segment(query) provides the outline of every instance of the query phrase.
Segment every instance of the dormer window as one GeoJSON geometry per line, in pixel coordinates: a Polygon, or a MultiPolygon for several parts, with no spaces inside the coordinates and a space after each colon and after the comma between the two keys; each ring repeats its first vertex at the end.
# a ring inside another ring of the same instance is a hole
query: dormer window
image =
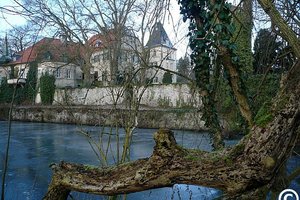
{"type": "Polygon", "coordinates": [[[100,40],[97,40],[95,44],[95,47],[100,47],[102,43],[100,40]]]}
{"type": "Polygon", "coordinates": [[[48,51],[47,51],[44,56],[45,60],[50,61],[52,57],[51,53],[48,51]]]}
{"type": "Polygon", "coordinates": [[[62,61],[66,63],[68,62],[68,58],[67,54],[63,53],[61,56],[62,61]]]}

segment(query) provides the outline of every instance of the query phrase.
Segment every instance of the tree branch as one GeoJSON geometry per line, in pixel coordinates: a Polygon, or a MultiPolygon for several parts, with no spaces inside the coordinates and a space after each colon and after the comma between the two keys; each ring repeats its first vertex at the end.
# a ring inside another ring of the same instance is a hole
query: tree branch
{"type": "Polygon", "coordinates": [[[259,194],[262,189],[270,188],[275,174],[292,150],[299,133],[297,132],[300,122],[299,103],[299,94],[290,99],[291,104],[286,106],[286,109],[279,112],[277,117],[264,129],[258,127],[254,127],[249,138],[245,138],[237,145],[234,148],[210,153],[202,151],[185,149],[177,145],[172,132],[166,129],[161,129],[153,135],[156,143],[153,153],[151,157],[107,168],[94,168],[87,166],[62,162],[58,165],[53,165],[54,174],[46,195],[43,200],[66,199],[71,190],[96,194],[113,195],[136,192],[151,189],[171,186],[175,184],[189,184],[207,186],[223,190],[230,198],[234,198],[241,197],[245,192],[251,194],[259,194]]]}
{"type": "Polygon", "coordinates": [[[262,7],[264,11],[268,14],[271,19],[272,23],[276,25],[279,29],[281,33],[281,35],[289,44],[293,50],[297,58],[300,58],[300,41],[297,37],[296,35],[288,25],[286,22],[275,7],[271,0],[258,0],[259,3],[262,7]]]}

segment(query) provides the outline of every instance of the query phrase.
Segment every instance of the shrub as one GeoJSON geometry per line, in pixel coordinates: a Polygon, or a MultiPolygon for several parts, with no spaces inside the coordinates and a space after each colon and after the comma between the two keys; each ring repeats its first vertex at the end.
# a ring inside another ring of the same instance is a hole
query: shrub
{"type": "Polygon", "coordinates": [[[35,101],[36,93],[37,75],[37,65],[36,63],[32,63],[29,68],[29,70],[27,74],[27,78],[26,83],[24,88],[25,100],[26,101],[34,103],[33,102],[35,101]]]}
{"type": "Polygon", "coordinates": [[[55,86],[55,77],[53,75],[45,74],[40,79],[40,92],[42,104],[46,104],[47,105],[52,104],[54,98],[55,86]]]}
{"type": "Polygon", "coordinates": [[[8,84],[7,83],[7,79],[5,78],[3,78],[0,86],[0,103],[7,103],[11,102],[13,93],[13,86],[12,86],[8,84]]]}
{"type": "MultiPolygon", "coordinates": [[[[276,95],[279,88],[280,76],[281,75],[273,73],[266,76],[264,83],[260,85],[261,80],[263,79],[263,75],[249,75],[245,82],[246,89],[250,99],[249,103],[251,107],[253,113],[254,121],[257,125],[264,127],[273,117],[269,112],[270,107],[272,98],[276,95]]],[[[246,123],[241,115],[231,90],[228,82],[221,78],[217,94],[217,103],[216,107],[223,117],[229,120],[228,124],[230,130],[236,130],[240,128],[241,130],[246,127],[246,123]]]]}
{"type": "Polygon", "coordinates": [[[169,72],[165,72],[163,76],[162,82],[165,84],[171,84],[172,82],[172,74],[169,72]]]}

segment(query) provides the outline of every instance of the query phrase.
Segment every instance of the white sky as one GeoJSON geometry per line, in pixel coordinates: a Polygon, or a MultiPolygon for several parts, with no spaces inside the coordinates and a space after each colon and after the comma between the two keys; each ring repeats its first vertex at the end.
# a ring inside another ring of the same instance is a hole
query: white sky
{"type": "MultiPolygon", "coordinates": [[[[173,20],[170,16],[166,18],[166,20],[164,24],[164,27],[171,40],[173,44],[177,50],[177,57],[178,59],[184,55],[186,51],[186,48],[188,44],[188,40],[187,39],[183,40],[182,38],[186,35],[188,31],[187,26],[188,28],[188,24],[183,24],[182,20],[181,19],[179,5],[177,4],[177,0],[171,0],[170,12],[171,12],[173,20]]],[[[26,23],[26,20],[22,17],[18,15],[2,15],[0,12],[0,37],[4,37],[5,33],[11,29],[15,26],[21,25],[26,23]]],[[[10,9],[17,5],[15,4],[13,0],[0,0],[0,6],[8,6],[9,8],[10,9]]]]}
{"type": "MultiPolygon", "coordinates": [[[[1,12],[0,15],[0,35],[2,35],[8,30],[14,27],[14,26],[21,25],[26,23],[26,21],[25,19],[18,15],[3,15],[1,12]]],[[[0,6],[9,6],[10,10],[11,9],[15,6],[18,6],[11,0],[0,0],[0,6]]]]}
{"type": "MultiPolygon", "coordinates": [[[[171,15],[167,16],[164,25],[164,27],[166,31],[169,36],[171,41],[177,50],[177,59],[184,56],[187,50],[188,43],[188,39],[189,38],[185,37],[188,32],[188,24],[183,22],[181,18],[179,4],[178,6],[177,0],[170,0],[171,2],[170,11],[171,15]]],[[[0,14],[0,37],[3,37],[8,30],[13,28],[14,26],[21,25],[26,23],[25,19],[18,15],[8,15],[2,16],[4,15],[0,14]]],[[[13,9],[14,6],[18,6],[12,1],[14,0],[0,0],[0,6],[9,6],[10,9],[13,9]]],[[[236,5],[240,0],[228,0],[231,2],[236,5]]]]}

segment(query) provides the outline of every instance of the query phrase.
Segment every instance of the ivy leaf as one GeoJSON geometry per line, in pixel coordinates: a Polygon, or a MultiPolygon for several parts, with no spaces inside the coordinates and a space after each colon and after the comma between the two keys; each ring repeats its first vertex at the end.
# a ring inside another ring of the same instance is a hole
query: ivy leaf
{"type": "Polygon", "coordinates": [[[232,51],[238,50],[237,49],[237,48],[236,44],[233,44],[233,43],[229,45],[229,49],[232,51]]]}
{"type": "Polygon", "coordinates": [[[221,4],[215,3],[214,8],[215,9],[218,11],[221,9],[221,4]]]}
{"type": "Polygon", "coordinates": [[[236,63],[239,61],[239,57],[238,56],[234,56],[233,58],[232,56],[232,60],[235,64],[236,63]]]}
{"type": "Polygon", "coordinates": [[[235,26],[232,24],[227,24],[226,27],[229,33],[232,34],[235,32],[235,26]]]}
{"type": "Polygon", "coordinates": [[[217,32],[221,32],[222,31],[222,27],[224,27],[220,24],[216,24],[214,28],[215,31],[217,32]]]}
{"type": "Polygon", "coordinates": [[[221,43],[223,46],[227,47],[229,44],[229,40],[222,40],[221,43]]]}

